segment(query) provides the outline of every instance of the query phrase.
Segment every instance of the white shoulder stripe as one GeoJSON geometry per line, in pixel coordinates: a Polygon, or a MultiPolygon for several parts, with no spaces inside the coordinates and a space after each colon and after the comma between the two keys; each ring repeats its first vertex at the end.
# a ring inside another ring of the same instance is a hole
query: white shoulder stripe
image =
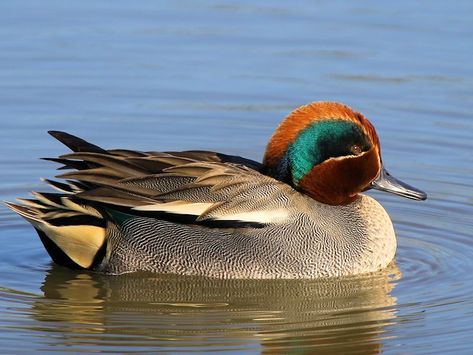
{"type": "Polygon", "coordinates": [[[135,207],[132,209],[139,211],[146,211],[153,212],[151,211],[161,212],[165,212],[179,214],[185,214],[198,216],[200,215],[213,205],[213,203],[196,203],[184,201],[174,201],[172,202],[164,203],[160,203],[135,207]]]}
{"type": "Polygon", "coordinates": [[[270,210],[258,210],[249,212],[245,212],[232,214],[216,217],[217,220],[234,220],[246,222],[252,222],[264,224],[274,224],[283,223],[288,220],[289,215],[288,211],[282,207],[278,209],[270,210]]]}
{"type": "MultiPolygon", "coordinates": [[[[273,223],[282,223],[288,220],[289,214],[287,210],[283,208],[267,210],[256,210],[248,212],[230,213],[225,213],[218,215],[212,215],[210,218],[223,221],[236,221],[262,223],[262,224],[273,223]]],[[[211,207],[215,205],[215,203],[198,203],[183,201],[172,201],[174,202],[160,203],[136,207],[132,210],[152,212],[165,212],[179,214],[193,215],[197,217],[203,214],[211,207]]]]}

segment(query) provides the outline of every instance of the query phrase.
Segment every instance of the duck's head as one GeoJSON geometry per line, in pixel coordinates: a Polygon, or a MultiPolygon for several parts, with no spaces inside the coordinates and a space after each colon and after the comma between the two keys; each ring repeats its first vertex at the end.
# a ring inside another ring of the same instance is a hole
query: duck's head
{"type": "Polygon", "coordinates": [[[289,184],[320,202],[332,205],[343,205],[353,202],[361,191],[373,188],[389,192],[420,201],[426,199],[426,194],[392,177],[383,167],[379,139],[373,126],[363,115],[342,104],[333,102],[315,102],[300,107],[289,114],[278,127],[268,143],[263,163],[266,173],[289,184]]]}

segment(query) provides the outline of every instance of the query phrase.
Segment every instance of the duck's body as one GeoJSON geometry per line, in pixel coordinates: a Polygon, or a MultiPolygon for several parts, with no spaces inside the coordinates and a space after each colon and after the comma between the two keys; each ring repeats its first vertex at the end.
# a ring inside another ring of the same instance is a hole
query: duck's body
{"type": "MultiPolygon", "coordinates": [[[[62,175],[69,183],[48,182],[64,193],[54,194],[35,193],[35,200],[22,200],[23,205],[7,204],[33,224],[54,261],[60,264],[114,274],[143,270],[161,273],[172,273],[223,278],[311,278],[357,274],[375,271],[385,267],[392,261],[396,248],[396,240],[391,220],[381,205],[370,197],[358,193],[383,176],[377,137],[369,122],[343,105],[331,103],[316,103],[302,108],[302,112],[313,119],[299,119],[301,108],[291,114],[278,129],[269,144],[263,164],[242,158],[209,152],[196,151],[164,153],[121,150],[105,150],[63,132],[50,132],[75,152],[53,160],[74,171],[62,175]],[[281,135],[289,119],[297,121],[299,131],[281,135]]],[[[425,197],[421,193],[397,186],[396,193],[419,199],[425,197]]],[[[381,183],[380,189],[390,189],[381,183]]]]}
{"type": "Polygon", "coordinates": [[[250,225],[238,228],[209,228],[178,224],[163,220],[145,217],[135,217],[123,222],[119,228],[109,228],[110,256],[94,269],[112,274],[140,270],[162,273],[171,273],[226,278],[313,278],[363,273],[382,269],[392,261],[396,248],[396,241],[391,221],[381,205],[368,196],[362,196],[350,205],[338,207],[322,204],[294,192],[289,202],[280,201],[280,209],[287,209],[287,215],[281,216],[263,227],[257,228],[250,225]],[[377,222],[367,223],[375,217],[377,222]]]}

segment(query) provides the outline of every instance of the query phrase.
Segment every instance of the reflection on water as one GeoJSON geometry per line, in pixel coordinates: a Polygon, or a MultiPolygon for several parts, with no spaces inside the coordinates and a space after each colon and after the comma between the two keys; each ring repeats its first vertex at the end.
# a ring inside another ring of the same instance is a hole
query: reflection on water
{"type": "Polygon", "coordinates": [[[219,280],[196,277],[165,276],[149,274],[130,274],[113,277],[85,272],[74,272],[55,265],[48,271],[41,289],[44,295],[33,302],[28,314],[37,321],[30,329],[53,334],[51,341],[59,351],[73,345],[75,349],[92,349],[105,346],[118,349],[125,344],[137,349],[144,347],[148,350],[166,349],[171,350],[199,348],[218,349],[256,349],[269,352],[295,347],[299,349],[319,347],[326,350],[353,351],[364,353],[375,353],[381,349],[381,339],[385,337],[386,327],[396,321],[396,298],[391,295],[395,280],[400,278],[400,271],[394,265],[388,270],[367,276],[334,280],[219,280]]]}

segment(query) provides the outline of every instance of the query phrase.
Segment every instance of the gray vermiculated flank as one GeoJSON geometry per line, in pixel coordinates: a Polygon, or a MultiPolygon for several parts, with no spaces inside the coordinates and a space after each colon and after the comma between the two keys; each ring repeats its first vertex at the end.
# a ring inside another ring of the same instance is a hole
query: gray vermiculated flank
{"type": "MultiPolygon", "coordinates": [[[[386,266],[382,264],[393,252],[386,243],[390,244],[389,236],[382,230],[384,226],[375,225],[367,226],[363,218],[363,212],[358,215],[353,213],[352,208],[348,207],[341,213],[346,219],[336,225],[328,226],[335,221],[321,219],[317,221],[305,214],[296,215],[292,224],[274,225],[259,229],[238,229],[231,231],[177,224],[152,218],[138,217],[126,221],[121,227],[110,232],[110,257],[100,266],[100,271],[116,274],[139,270],[227,278],[307,278],[343,275],[365,270],[373,271],[386,266]],[[372,257],[378,253],[380,257],[372,257]]],[[[368,197],[363,197],[351,207],[360,208],[364,205],[376,208],[376,202],[368,197]]],[[[334,211],[325,211],[327,215],[334,211]]]]}

